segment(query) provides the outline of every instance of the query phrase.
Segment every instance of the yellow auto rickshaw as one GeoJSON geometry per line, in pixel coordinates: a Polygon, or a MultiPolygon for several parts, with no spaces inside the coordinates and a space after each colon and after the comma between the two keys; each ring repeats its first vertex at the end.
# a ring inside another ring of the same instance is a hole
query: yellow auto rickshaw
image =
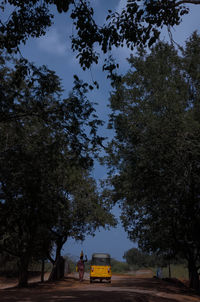
{"type": "Polygon", "coordinates": [[[110,284],[111,282],[111,275],[112,277],[111,268],[111,258],[109,254],[105,253],[94,253],[92,256],[92,258],[90,270],[90,283],[97,279],[101,281],[99,282],[102,282],[102,280],[107,280],[110,284]]]}

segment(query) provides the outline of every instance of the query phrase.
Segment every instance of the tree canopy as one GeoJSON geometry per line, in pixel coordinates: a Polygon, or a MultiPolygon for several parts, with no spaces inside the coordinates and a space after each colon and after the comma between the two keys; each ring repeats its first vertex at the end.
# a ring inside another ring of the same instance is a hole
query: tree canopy
{"type": "Polygon", "coordinates": [[[86,98],[87,84],[82,83],[76,76],[73,90],[67,99],[62,99],[62,89],[60,80],[55,73],[43,66],[38,68],[23,59],[16,60],[9,56],[2,53],[0,73],[2,79],[1,83],[0,106],[1,110],[0,133],[0,240],[1,250],[17,257],[19,261],[19,281],[20,285],[26,284],[28,267],[31,259],[41,259],[50,258],[54,244],[56,249],[56,258],[60,255],[63,245],[69,237],[82,241],[87,233],[93,235],[95,230],[100,226],[104,227],[116,224],[110,212],[111,204],[101,198],[94,180],[90,174],[94,158],[97,153],[103,139],[97,133],[98,126],[103,123],[97,118],[92,103],[86,98]]]}
{"type": "MultiPolygon", "coordinates": [[[[52,25],[54,14],[53,6],[56,6],[58,12],[69,14],[75,27],[75,32],[72,37],[72,48],[77,54],[79,62],[83,69],[90,68],[93,63],[98,63],[99,55],[96,46],[104,53],[109,53],[113,47],[122,47],[125,45],[131,49],[140,46],[150,46],[158,40],[161,30],[165,25],[169,28],[179,24],[183,15],[189,13],[188,4],[200,5],[200,0],[187,0],[183,1],[175,0],[159,1],[149,0],[145,1],[127,0],[125,8],[120,12],[109,10],[107,16],[105,24],[97,24],[94,17],[95,9],[91,1],[85,0],[32,0],[28,1],[10,0],[1,0],[0,5],[0,9],[2,12],[2,17],[0,21],[0,50],[5,48],[10,52],[17,51],[21,43],[25,43],[29,37],[38,37],[45,34],[47,28],[52,25]]],[[[114,70],[117,66],[109,56],[104,60],[103,69],[108,71],[112,75],[114,70]]]]}
{"type": "Polygon", "coordinates": [[[200,255],[200,243],[198,234],[200,229],[199,184],[199,142],[200,138],[199,109],[199,102],[200,92],[199,88],[200,44],[200,38],[195,32],[187,42],[183,52],[180,56],[173,46],[159,42],[148,55],[144,50],[139,50],[138,56],[129,58],[131,69],[124,77],[121,84],[117,86],[110,100],[110,105],[113,112],[111,116],[110,126],[114,128],[116,132],[115,138],[108,146],[108,153],[107,162],[110,169],[110,182],[113,187],[112,195],[115,201],[119,201],[122,211],[122,222],[131,239],[138,242],[140,248],[149,252],[168,253],[172,256],[180,253],[187,261],[193,286],[199,284],[197,280],[200,255]]]}
{"type": "Polygon", "coordinates": [[[143,252],[137,248],[132,248],[125,252],[123,257],[129,265],[135,268],[154,267],[163,267],[167,266],[167,263],[165,259],[155,254],[150,254],[143,252]]]}

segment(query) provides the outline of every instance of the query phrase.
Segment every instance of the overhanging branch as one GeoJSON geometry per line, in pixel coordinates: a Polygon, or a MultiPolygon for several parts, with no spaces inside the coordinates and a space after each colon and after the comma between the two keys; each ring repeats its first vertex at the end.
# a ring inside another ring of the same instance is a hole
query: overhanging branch
{"type": "Polygon", "coordinates": [[[175,6],[178,6],[184,4],[193,4],[200,5],[200,0],[184,0],[186,1],[183,0],[181,1],[177,1],[179,2],[175,3],[175,6]]]}

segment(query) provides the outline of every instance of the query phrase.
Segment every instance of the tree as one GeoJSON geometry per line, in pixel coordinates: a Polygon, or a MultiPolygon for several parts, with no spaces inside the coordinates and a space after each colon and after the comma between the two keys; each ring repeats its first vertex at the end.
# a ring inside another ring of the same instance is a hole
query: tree
{"type": "Polygon", "coordinates": [[[111,96],[110,103],[113,111],[110,124],[116,131],[115,139],[107,147],[108,156],[107,163],[110,168],[110,183],[113,187],[112,197],[115,201],[119,201],[122,209],[122,222],[129,235],[130,239],[137,241],[140,248],[145,251],[163,254],[178,255],[187,260],[190,277],[190,286],[199,289],[199,279],[198,274],[200,254],[200,243],[198,234],[200,229],[199,184],[199,145],[200,135],[199,112],[199,62],[200,38],[195,32],[187,43],[181,57],[170,44],[158,43],[149,54],[140,49],[138,57],[131,57],[129,61],[131,68],[111,96]]]}
{"type": "MultiPolygon", "coordinates": [[[[70,17],[75,26],[76,32],[72,38],[72,49],[77,52],[77,56],[80,64],[84,69],[90,68],[93,63],[98,63],[99,55],[95,48],[97,44],[103,53],[108,53],[114,47],[120,47],[124,45],[132,49],[138,46],[150,46],[158,40],[161,29],[165,26],[171,27],[180,24],[182,15],[189,13],[189,9],[186,4],[200,5],[200,0],[189,0],[181,1],[177,0],[157,1],[151,0],[145,1],[127,0],[127,4],[121,13],[109,11],[107,16],[107,20],[105,24],[98,25],[95,21],[94,14],[94,9],[88,0],[45,0],[41,1],[37,0],[24,1],[12,0],[2,0],[0,3],[0,8],[2,12],[2,17],[0,25],[0,50],[5,48],[10,52],[17,51],[21,43],[25,43],[29,37],[38,37],[45,34],[47,28],[52,25],[53,17],[53,6],[56,6],[59,13],[70,13],[70,17]],[[8,11],[12,11],[8,19],[8,11]],[[5,10],[5,18],[3,15],[5,10]]],[[[117,65],[109,56],[104,61],[103,69],[109,71],[111,77],[117,65]]]]}
{"type": "Polygon", "coordinates": [[[102,138],[97,135],[98,125],[102,124],[98,119],[91,104],[85,95],[88,85],[80,82],[78,78],[75,78],[75,86],[68,99],[61,99],[62,88],[58,77],[44,66],[37,68],[23,59],[17,61],[6,55],[1,54],[1,79],[0,112],[1,118],[0,127],[1,131],[0,140],[0,240],[1,250],[13,255],[18,258],[19,272],[19,286],[26,286],[29,262],[33,259],[43,259],[48,257],[55,243],[60,254],[62,246],[69,236],[78,239],[83,239],[85,234],[94,232],[95,228],[115,223],[109,209],[112,205],[107,205],[99,197],[94,180],[90,177],[90,172],[93,166],[93,160],[102,142],[102,138]]]}
{"type": "Polygon", "coordinates": [[[151,254],[145,253],[140,250],[136,248],[133,248],[125,252],[123,257],[129,265],[130,265],[141,268],[146,267],[154,267],[159,266],[163,267],[166,266],[167,263],[164,258],[158,256],[154,254],[151,254]]]}
{"type": "Polygon", "coordinates": [[[71,189],[70,193],[68,197],[68,201],[66,204],[66,200],[61,201],[57,211],[59,211],[56,216],[58,217],[57,221],[50,230],[51,236],[55,245],[55,257],[48,255],[48,257],[54,265],[54,270],[50,276],[50,280],[58,278],[57,273],[57,262],[58,264],[61,256],[61,249],[69,237],[73,238],[76,240],[84,240],[86,235],[95,235],[95,230],[100,227],[104,227],[115,226],[116,222],[110,212],[112,206],[112,202],[108,202],[99,196],[95,181],[90,177],[88,172],[82,171],[80,168],[73,171],[72,178],[68,184],[71,189]]]}

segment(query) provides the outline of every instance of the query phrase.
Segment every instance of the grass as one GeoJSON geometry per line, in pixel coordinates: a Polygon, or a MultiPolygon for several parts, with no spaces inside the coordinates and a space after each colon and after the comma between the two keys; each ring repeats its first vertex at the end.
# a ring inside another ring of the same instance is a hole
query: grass
{"type": "MultiPolygon", "coordinates": [[[[189,278],[188,274],[188,270],[183,264],[179,265],[173,265],[172,263],[171,268],[171,278],[176,278],[182,280],[188,280],[189,278]]],[[[169,269],[168,267],[164,267],[163,269],[162,267],[162,278],[168,278],[169,276],[169,269]]],[[[156,268],[152,268],[153,271],[156,276],[156,268]]]]}
{"type": "MultiPolygon", "coordinates": [[[[184,264],[174,265],[172,263],[171,268],[171,278],[176,278],[180,280],[187,280],[189,279],[187,267],[184,264]]],[[[155,276],[156,276],[157,267],[136,267],[137,266],[133,267],[134,266],[130,267],[130,271],[124,271],[124,273],[134,275],[138,274],[135,272],[139,271],[144,270],[151,270],[154,277],[155,276]]],[[[169,278],[169,269],[168,267],[164,267],[163,269],[162,267],[162,278],[169,278]]]]}
{"type": "MultiPolygon", "coordinates": [[[[174,278],[185,280],[188,280],[189,278],[188,273],[188,269],[183,265],[171,265],[171,277],[174,278]]],[[[168,268],[163,268],[163,277],[169,277],[169,275],[168,268]]]]}

